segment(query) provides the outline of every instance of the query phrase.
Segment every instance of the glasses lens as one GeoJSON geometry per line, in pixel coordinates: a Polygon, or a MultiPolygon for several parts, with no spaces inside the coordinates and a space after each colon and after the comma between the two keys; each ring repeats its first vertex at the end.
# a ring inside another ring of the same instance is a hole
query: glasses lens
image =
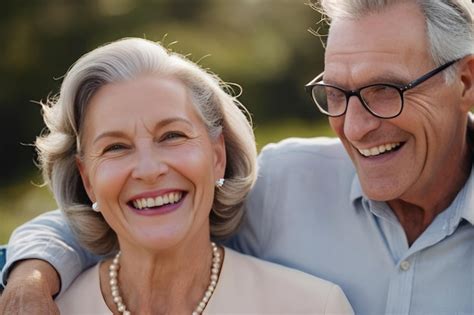
{"type": "Polygon", "coordinates": [[[398,89],[392,86],[388,85],[375,85],[364,88],[359,92],[366,105],[373,113],[381,117],[388,118],[396,116],[399,114],[402,108],[402,96],[398,89]]]}
{"type": "Polygon", "coordinates": [[[343,91],[333,87],[321,85],[315,85],[312,90],[312,95],[313,99],[320,110],[322,112],[327,115],[334,116],[342,115],[345,111],[346,105],[346,97],[343,91]]]}

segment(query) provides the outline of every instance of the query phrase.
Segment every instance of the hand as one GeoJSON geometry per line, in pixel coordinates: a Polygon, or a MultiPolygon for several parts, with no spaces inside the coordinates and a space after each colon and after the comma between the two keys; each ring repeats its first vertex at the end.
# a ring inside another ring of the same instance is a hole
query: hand
{"type": "Polygon", "coordinates": [[[32,259],[18,262],[13,268],[9,276],[7,285],[0,298],[0,314],[7,314],[11,315],[24,314],[32,315],[41,314],[60,315],[59,310],[54,302],[52,296],[59,292],[60,282],[59,277],[55,269],[48,263],[41,260],[32,259]]]}

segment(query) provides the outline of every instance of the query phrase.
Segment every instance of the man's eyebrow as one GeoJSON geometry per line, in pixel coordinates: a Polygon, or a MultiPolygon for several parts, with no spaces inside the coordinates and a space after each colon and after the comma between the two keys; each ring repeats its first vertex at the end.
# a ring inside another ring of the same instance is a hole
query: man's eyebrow
{"type": "Polygon", "coordinates": [[[381,74],[370,78],[365,85],[380,83],[405,84],[412,80],[409,78],[404,78],[403,75],[389,72],[387,73],[381,74]]]}
{"type": "MultiPolygon", "coordinates": [[[[379,74],[371,77],[365,80],[359,81],[356,87],[352,87],[355,89],[366,86],[374,84],[390,84],[403,85],[413,80],[408,78],[403,78],[401,74],[396,74],[392,72],[386,72],[388,73],[379,74]]],[[[341,83],[337,79],[327,79],[323,77],[323,82],[326,84],[332,85],[343,88],[348,89],[347,85],[341,83]]]]}

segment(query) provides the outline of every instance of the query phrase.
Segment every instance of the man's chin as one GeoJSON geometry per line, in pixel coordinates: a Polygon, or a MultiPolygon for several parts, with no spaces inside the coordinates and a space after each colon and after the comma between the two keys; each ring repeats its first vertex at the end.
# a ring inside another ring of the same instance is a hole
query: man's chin
{"type": "Polygon", "coordinates": [[[362,190],[364,194],[367,198],[371,200],[385,202],[399,198],[401,193],[399,187],[395,187],[387,183],[374,183],[363,185],[365,184],[361,183],[362,190]]]}

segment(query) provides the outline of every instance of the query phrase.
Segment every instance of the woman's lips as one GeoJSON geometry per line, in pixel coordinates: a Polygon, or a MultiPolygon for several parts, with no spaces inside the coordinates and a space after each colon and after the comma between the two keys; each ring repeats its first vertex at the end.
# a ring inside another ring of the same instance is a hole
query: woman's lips
{"type": "Polygon", "coordinates": [[[180,191],[173,191],[154,197],[146,197],[134,199],[127,203],[130,208],[136,213],[142,215],[155,215],[168,213],[173,211],[179,208],[183,202],[186,196],[186,192],[180,191]]]}
{"type": "Polygon", "coordinates": [[[167,193],[154,197],[148,197],[138,198],[130,201],[134,208],[140,210],[150,208],[158,207],[179,202],[183,196],[183,191],[175,191],[167,193]]]}

